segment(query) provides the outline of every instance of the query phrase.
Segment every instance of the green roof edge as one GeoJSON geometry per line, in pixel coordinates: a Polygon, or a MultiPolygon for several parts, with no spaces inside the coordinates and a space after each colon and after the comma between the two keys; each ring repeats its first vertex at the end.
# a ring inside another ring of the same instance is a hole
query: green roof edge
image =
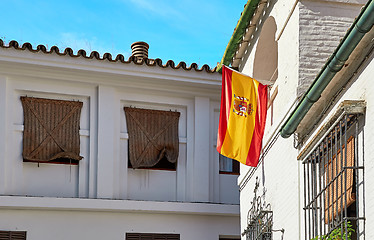
{"type": "Polygon", "coordinates": [[[218,65],[216,71],[221,73],[222,69],[222,65],[226,65],[227,66],[231,63],[235,53],[237,51],[238,47],[242,40],[248,26],[260,1],[261,0],[248,0],[248,1],[245,7],[239,20],[232,36],[228,44],[224,53],[221,61],[218,65]]]}

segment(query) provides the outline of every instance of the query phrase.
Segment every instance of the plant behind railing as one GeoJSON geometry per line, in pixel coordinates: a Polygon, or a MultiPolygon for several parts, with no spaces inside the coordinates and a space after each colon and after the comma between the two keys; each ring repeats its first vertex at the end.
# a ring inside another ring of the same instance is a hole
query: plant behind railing
{"type": "Polygon", "coordinates": [[[352,226],[350,222],[347,222],[347,236],[346,234],[345,227],[345,223],[343,223],[341,227],[338,227],[333,230],[327,237],[327,235],[319,236],[313,238],[310,240],[343,240],[348,239],[346,240],[351,240],[352,233],[355,231],[352,227],[352,226]]]}

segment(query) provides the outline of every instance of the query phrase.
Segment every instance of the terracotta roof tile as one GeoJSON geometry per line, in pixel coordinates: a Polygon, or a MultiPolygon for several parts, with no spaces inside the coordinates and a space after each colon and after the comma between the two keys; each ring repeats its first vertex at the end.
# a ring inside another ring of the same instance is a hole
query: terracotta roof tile
{"type": "Polygon", "coordinates": [[[0,38],[0,48],[6,49],[13,48],[17,50],[27,50],[33,53],[41,52],[45,54],[50,54],[55,53],[60,56],[69,56],[74,58],[81,57],[88,59],[105,60],[112,62],[121,62],[127,64],[132,62],[137,65],[157,66],[163,68],[167,68],[178,69],[182,68],[184,70],[189,71],[193,69],[198,72],[205,71],[209,73],[215,73],[217,67],[211,68],[205,63],[200,69],[197,64],[193,63],[189,66],[183,61],[176,65],[174,61],[170,60],[163,64],[162,60],[158,58],[154,59],[150,59],[146,58],[141,59],[134,56],[130,56],[126,61],[125,57],[121,54],[118,54],[114,60],[110,53],[104,53],[101,58],[100,55],[97,51],[92,51],[88,56],[85,50],[81,49],[75,55],[73,49],[69,48],[65,48],[62,52],[57,46],[53,46],[48,50],[45,45],[38,45],[35,50],[31,44],[27,42],[20,45],[17,41],[13,40],[6,44],[0,38]]]}

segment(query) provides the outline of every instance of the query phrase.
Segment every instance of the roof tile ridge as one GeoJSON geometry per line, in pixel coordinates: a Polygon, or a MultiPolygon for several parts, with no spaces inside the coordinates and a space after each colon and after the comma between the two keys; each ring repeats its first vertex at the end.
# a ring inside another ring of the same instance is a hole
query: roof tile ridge
{"type": "Polygon", "coordinates": [[[91,51],[90,56],[87,58],[92,59],[94,58],[98,60],[102,60],[100,57],[100,56],[99,52],[95,51],[91,51]]]}
{"type": "Polygon", "coordinates": [[[211,69],[208,64],[204,64],[200,69],[197,63],[193,63],[188,67],[186,62],[182,61],[177,64],[172,60],[168,60],[164,65],[162,59],[158,58],[154,59],[146,58],[138,58],[134,56],[131,56],[126,60],[123,54],[117,54],[115,58],[113,58],[112,54],[107,52],[103,54],[103,57],[100,57],[100,53],[96,51],[91,51],[88,56],[86,50],[82,49],[78,50],[77,54],[74,54],[74,50],[70,47],[66,47],[63,51],[60,51],[59,47],[54,45],[49,50],[46,45],[40,44],[35,48],[33,48],[32,44],[28,42],[23,43],[21,47],[19,42],[15,40],[11,40],[7,45],[1,38],[0,41],[0,48],[13,48],[17,50],[27,50],[33,53],[40,52],[47,54],[51,54],[55,53],[60,56],[68,56],[76,58],[78,57],[82,57],[86,59],[91,59],[104,60],[106,59],[110,62],[133,63],[137,65],[157,66],[163,68],[182,69],[188,71],[194,69],[199,72],[204,70],[209,73],[213,73],[216,72],[217,67],[211,69]]]}

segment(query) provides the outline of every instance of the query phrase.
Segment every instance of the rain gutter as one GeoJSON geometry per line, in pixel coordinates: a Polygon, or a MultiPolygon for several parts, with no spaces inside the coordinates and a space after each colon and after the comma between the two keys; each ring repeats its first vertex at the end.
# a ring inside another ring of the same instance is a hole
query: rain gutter
{"type": "Polygon", "coordinates": [[[250,22],[260,1],[261,0],[249,0],[246,5],[239,20],[232,36],[227,46],[221,61],[218,65],[216,71],[221,73],[222,69],[222,65],[224,65],[229,66],[231,63],[240,43],[241,43],[246,32],[247,27],[250,22]]]}
{"type": "Polygon", "coordinates": [[[320,98],[321,94],[336,74],[336,73],[340,71],[349,57],[366,33],[370,31],[374,23],[374,4],[373,0],[369,0],[342,40],[339,45],[323,67],[295,109],[288,118],[280,130],[280,135],[284,138],[290,137],[296,130],[298,126],[314,103],[320,98]]]}

